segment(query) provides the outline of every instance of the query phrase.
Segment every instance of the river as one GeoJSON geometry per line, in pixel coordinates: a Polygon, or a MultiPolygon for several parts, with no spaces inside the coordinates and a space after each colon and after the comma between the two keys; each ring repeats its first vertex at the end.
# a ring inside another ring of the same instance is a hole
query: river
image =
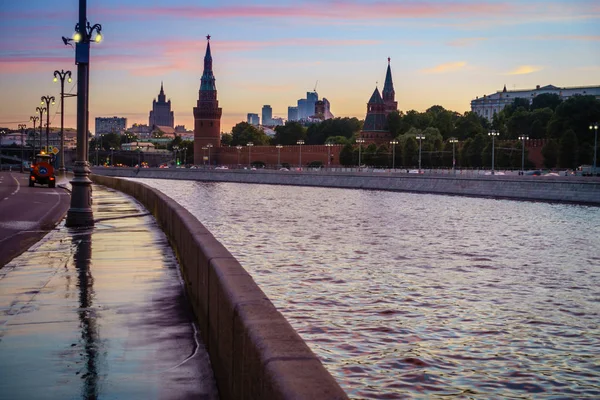
{"type": "Polygon", "coordinates": [[[375,191],[304,187],[139,179],[175,199],[197,217],[241,263],[353,399],[450,398],[599,398],[600,390],[600,208],[584,206],[375,191]]]}

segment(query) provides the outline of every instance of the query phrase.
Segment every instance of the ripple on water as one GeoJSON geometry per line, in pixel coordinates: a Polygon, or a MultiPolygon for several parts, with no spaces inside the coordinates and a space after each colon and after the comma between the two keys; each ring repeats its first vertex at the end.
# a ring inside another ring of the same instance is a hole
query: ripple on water
{"type": "Polygon", "coordinates": [[[600,209],[591,207],[357,190],[154,180],[142,181],[165,192],[193,213],[242,264],[319,357],[352,398],[385,399],[427,398],[600,398],[600,369],[597,356],[600,348],[600,273],[599,240],[600,209]]]}

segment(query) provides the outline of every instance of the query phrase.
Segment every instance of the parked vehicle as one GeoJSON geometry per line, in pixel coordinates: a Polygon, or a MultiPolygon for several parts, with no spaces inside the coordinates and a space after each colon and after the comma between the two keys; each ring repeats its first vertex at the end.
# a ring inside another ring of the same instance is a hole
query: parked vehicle
{"type": "Polygon", "coordinates": [[[45,185],[47,184],[50,188],[54,188],[56,184],[56,180],[54,168],[52,165],[52,156],[45,154],[38,154],[35,158],[34,162],[31,166],[30,170],[29,187],[34,187],[35,183],[45,185]]]}

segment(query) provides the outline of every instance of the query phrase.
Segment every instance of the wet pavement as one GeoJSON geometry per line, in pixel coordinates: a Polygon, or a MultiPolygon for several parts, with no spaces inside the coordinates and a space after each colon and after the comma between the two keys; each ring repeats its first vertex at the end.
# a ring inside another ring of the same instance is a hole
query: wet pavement
{"type": "Polygon", "coordinates": [[[154,220],[139,203],[124,194],[94,185],[94,216],[98,221],[93,229],[72,229],[64,227],[64,220],[41,241],[0,269],[0,399],[39,399],[112,398],[174,399],[187,398],[217,399],[218,395],[208,356],[193,322],[193,315],[184,294],[177,261],[164,234],[154,220]]]}

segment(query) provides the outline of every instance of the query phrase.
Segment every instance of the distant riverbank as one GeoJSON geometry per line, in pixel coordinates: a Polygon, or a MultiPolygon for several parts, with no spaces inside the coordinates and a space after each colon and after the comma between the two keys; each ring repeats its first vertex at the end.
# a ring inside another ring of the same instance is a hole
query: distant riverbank
{"type": "Polygon", "coordinates": [[[173,169],[145,168],[140,169],[126,168],[93,168],[93,173],[103,175],[136,178],[167,179],[264,184],[364,189],[437,194],[536,201],[585,204],[600,206],[600,178],[570,176],[566,177],[554,176],[522,176],[500,175],[489,176],[479,175],[469,176],[445,174],[409,174],[404,171],[391,172],[387,171],[377,172],[305,171],[245,170],[187,169],[183,168],[173,169]]]}

